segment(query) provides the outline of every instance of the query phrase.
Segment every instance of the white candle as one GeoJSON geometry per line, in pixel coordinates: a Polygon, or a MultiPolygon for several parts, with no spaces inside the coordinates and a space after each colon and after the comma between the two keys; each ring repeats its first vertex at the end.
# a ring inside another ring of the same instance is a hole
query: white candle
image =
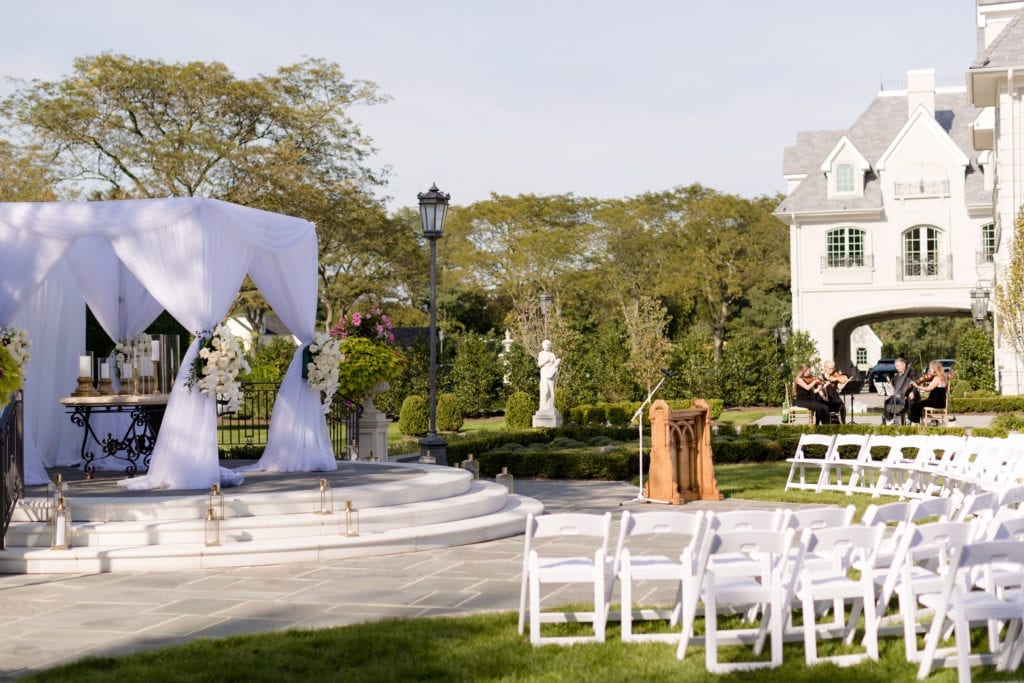
{"type": "Polygon", "coordinates": [[[127,363],[122,364],[121,375],[122,380],[132,379],[133,373],[132,364],[125,362],[127,363]]]}
{"type": "Polygon", "coordinates": [[[105,380],[110,378],[110,374],[109,361],[102,361],[100,364],[100,378],[105,380]]]}
{"type": "Polygon", "coordinates": [[[88,355],[81,355],[79,361],[79,377],[85,377],[92,378],[92,357],[88,355]]]}
{"type": "Polygon", "coordinates": [[[143,358],[141,364],[141,375],[146,376],[153,376],[153,363],[152,359],[148,358],[143,358]]]}
{"type": "Polygon", "coordinates": [[[157,362],[160,360],[160,343],[158,339],[153,339],[151,346],[151,360],[157,362]]]}

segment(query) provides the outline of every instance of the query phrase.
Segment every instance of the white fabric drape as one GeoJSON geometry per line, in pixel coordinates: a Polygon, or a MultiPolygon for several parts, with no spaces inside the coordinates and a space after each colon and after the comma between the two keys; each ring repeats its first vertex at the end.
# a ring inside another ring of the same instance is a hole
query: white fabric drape
{"type": "Polygon", "coordinates": [[[30,436],[38,456],[39,468],[72,465],[80,462],[81,428],[72,424],[63,406],[52,397],[68,396],[76,387],[77,357],[85,347],[85,305],[74,278],[64,263],[56,266],[27,302],[19,308],[12,325],[26,329],[33,343],[30,360],[25,374],[24,401],[25,434],[30,436]]]}
{"type": "Polygon", "coordinates": [[[267,301],[288,328],[300,341],[277,395],[271,415],[267,445],[255,468],[270,471],[329,471],[338,468],[321,407],[320,392],[312,389],[302,377],[302,353],[314,336],[317,296],[317,259],[315,234],[311,234],[306,242],[288,251],[271,252],[263,250],[255,253],[248,273],[267,301]]]}
{"type": "MultiPolygon", "coordinates": [[[[0,203],[0,324],[5,324],[52,267],[63,258],[73,241],[96,236],[110,242],[117,257],[157,302],[192,332],[211,328],[224,317],[256,251],[284,253],[312,249],[313,261],[309,271],[315,271],[316,240],[311,222],[209,199],[174,198],[101,202],[43,203],[0,203]]],[[[168,405],[147,477],[127,481],[130,488],[206,488],[219,479],[214,402],[197,391],[191,393],[183,385],[197,350],[195,343],[185,353],[168,405]]],[[[282,319],[296,318],[294,330],[306,328],[304,317],[289,310],[287,286],[274,305],[282,319]]],[[[286,280],[294,275],[287,268],[278,270],[276,275],[286,280]]],[[[266,286],[274,276],[268,269],[260,278],[266,286]]],[[[114,327],[107,312],[105,324],[114,327]]]]}

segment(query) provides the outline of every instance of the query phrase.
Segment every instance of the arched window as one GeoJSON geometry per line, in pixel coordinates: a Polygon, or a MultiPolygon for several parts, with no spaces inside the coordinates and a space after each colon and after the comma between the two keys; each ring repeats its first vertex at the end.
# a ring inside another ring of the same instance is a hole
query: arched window
{"type": "Polygon", "coordinates": [[[839,227],[826,232],[827,247],[825,265],[829,268],[838,268],[861,267],[865,265],[864,253],[865,231],[854,227],[839,227]]]}
{"type": "Polygon", "coordinates": [[[848,192],[854,192],[856,189],[855,183],[854,168],[853,164],[843,164],[836,165],[835,178],[835,190],[837,193],[848,192]]]}
{"type": "Polygon", "coordinates": [[[902,275],[906,278],[916,279],[948,277],[947,268],[943,267],[941,248],[942,231],[933,226],[919,225],[904,231],[903,238],[902,275]]]}

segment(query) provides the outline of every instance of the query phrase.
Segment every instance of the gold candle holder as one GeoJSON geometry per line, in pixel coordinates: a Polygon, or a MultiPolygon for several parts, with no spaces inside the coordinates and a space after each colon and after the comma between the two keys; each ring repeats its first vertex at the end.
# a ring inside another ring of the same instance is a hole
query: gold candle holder
{"type": "Polygon", "coordinates": [[[351,500],[347,500],[345,504],[345,536],[350,537],[355,537],[359,536],[359,511],[353,508],[351,500]]]}
{"type": "Polygon", "coordinates": [[[207,547],[220,546],[220,521],[213,507],[208,507],[204,525],[205,543],[207,547]]]}
{"type": "Polygon", "coordinates": [[[213,511],[218,520],[225,520],[225,500],[220,487],[220,483],[213,483],[210,490],[208,504],[208,509],[213,511]]]}
{"type": "Polygon", "coordinates": [[[317,514],[326,515],[332,514],[334,502],[333,497],[333,490],[330,486],[326,478],[320,478],[318,485],[316,496],[316,500],[318,504],[317,514]]]}

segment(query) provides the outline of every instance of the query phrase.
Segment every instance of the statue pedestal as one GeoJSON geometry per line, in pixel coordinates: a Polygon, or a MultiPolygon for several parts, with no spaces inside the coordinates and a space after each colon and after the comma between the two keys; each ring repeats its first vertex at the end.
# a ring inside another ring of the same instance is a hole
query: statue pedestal
{"type": "Polygon", "coordinates": [[[556,428],[562,426],[562,417],[556,408],[550,408],[537,411],[532,418],[532,427],[556,428]]]}
{"type": "Polygon", "coordinates": [[[388,457],[387,444],[387,431],[391,421],[387,416],[376,409],[372,403],[374,396],[388,390],[389,386],[385,381],[377,384],[363,400],[363,411],[360,416],[358,440],[360,458],[365,460],[370,458],[371,451],[383,461],[387,462],[388,457]]]}

